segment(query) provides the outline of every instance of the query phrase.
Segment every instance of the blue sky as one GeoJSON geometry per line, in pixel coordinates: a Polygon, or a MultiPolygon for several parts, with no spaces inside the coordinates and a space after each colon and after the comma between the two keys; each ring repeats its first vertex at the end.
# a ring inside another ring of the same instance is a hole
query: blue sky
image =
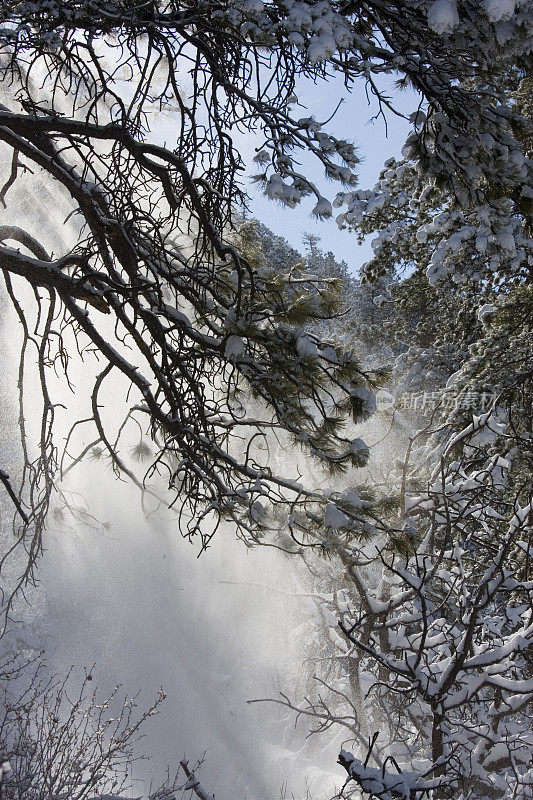
{"type": "MultiPolygon", "coordinates": [[[[359,185],[361,189],[374,185],[384,161],[391,156],[399,156],[409,128],[407,121],[387,111],[387,129],[382,118],[370,121],[378,110],[376,102],[368,103],[363,81],[349,94],[339,79],[315,84],[308,80],[298,88],[297,95],[302,105],[301,116],[314,116],[319,122],[327,119],[333,112],[340,98],[345,99],[334,119],[324,128],[340,137],[356,142],[362,162],[359,166],[359,185]]],[[[359,246],[354,235],[348,232],[339,230],[334,220],[320,221],[311,216],[310,212],[316,202],[313,197],[307,198],[296,209],[289,209],[267,199],[258,186],[250,182],[247,188],[251,198],[250,207],[252,214],[269,227],[273,232],[286,238],[294,246],[300,249],[302,237],[305,232],[312,233],[321,237],[321,247],[326,251],[331,250],[339,260],[344,259],[354,273],[369,256],[371,251],[368,241],[359,246]]],[[[315,182],[323,188],[325,196],[331,199],[342,187],[324,179],[322,168],[309,165],[309,173],[315,182]]],[[[391,89],[390,94],[394,94],[396,107],[408,116],[418,106],[417,97],[411,92],[398,93],[391,89]]],[[[245,160],[250,164],[249,175],[256,171],[251,163],[256,143],[251,137],[242,143],[241,150],[245,160]]]]}

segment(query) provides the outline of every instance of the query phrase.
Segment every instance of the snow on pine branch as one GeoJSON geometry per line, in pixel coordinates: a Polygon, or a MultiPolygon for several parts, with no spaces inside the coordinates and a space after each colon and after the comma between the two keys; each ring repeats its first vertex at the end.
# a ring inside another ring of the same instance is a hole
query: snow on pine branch
{"type": "Polygon", "coordinates": [[[341,750],[338,761],[346,770],[350,778],[358,784],[363,792],[382,800],[413,800],[431,795],[432,790],[442,786],[443,782],[437,779],[428,779],[414,773],[399,769],[395,772],[390,772],[382,768],[369,767],[348,751],[341,750]]]}

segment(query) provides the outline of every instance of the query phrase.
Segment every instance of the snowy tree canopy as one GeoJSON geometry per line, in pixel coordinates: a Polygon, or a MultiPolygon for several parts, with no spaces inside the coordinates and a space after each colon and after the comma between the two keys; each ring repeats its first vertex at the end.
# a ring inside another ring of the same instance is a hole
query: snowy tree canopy
{"type": "MultiPolygon", "coordinates": [[[[0,128],[5,170],[0,196],[6,212],[0,253],[7,289],[22,330],[22,369],[29,349],[35,348],[42,392],[38,456],[26,451],[20,496],[23,539],[33,558],[37,551],[54,479],[86,455],[107,453],[115,471],[143,484],[143,479],[120,453],[121,436],[135,418],[143,433],[133,457],[151,464],[144,482],[160,477],[187,502],[184,524],[190,537],[200,531],[204,545],[223,515],[233,520],[243,536],[254,539],[276,524],[269,512],[284,505],[290,525],[323,527],[328,491],[317,494],[286,475],[275,475],[258,445],[271,432],[287,435],[333,471],[365,464],[369,450],[345,426],[370,414],[369,383],[354,355],[301,328],[331,315],[337,304],[334,285],[295,268],[280,272],[259,261],[232,228],[234,210],[245,198],[242,159],[231,135],[234,130],[258,135],[256,178],[270,198],[291,207],[311,196],[310,211],[322,219],[332,215],[332,203],[299,166],[300,154],[309,152],[343,190],[335,203],[348,206],[337,222],[350,228],[392,207],[381,241],[404,235],[406,205],[441,207],[439,220],[415,220],[418,239],[435,237],[430,273],[438,277],[449,253],[473,243],[482,254],[484,235],[494,255],[514,253],[513,270],[520,272],[530,255],[521,219],[530,206],[523,146],[531,131],[512,92],[529,62],[530,4],[432,0],[404,4],[324,2],[118,2],[3,2],[0,8],[0,40],[3,87],[0,128]],[[297,79],[324,80],[338,74],[351,89],[359,79],[375,97],[382,113],[394,112],[393,101],[380,87],[383,74],[420,93],[403,165],[390,165],[376,191],[356,191],[358,155],[352,142],[329,134],[326,124],[298,108],[297,79]],[[65,459],[60,460],[52,435],[58,414],[49,375],[61,375],[70,387],[69,368],[77,350],[93,380],[85,415],[69,430],[65,459]],[[109,423],[102,408],[110,374],[119,375],[127,402],[123,424],[109,423]],[[413,173],[417,194],[410,200],[401,182],[413,173]],[[30,174],[41,190],[24,200],[30,174]],[[91,427],[90,444],[80,445],[78,433],[91,427]],[[46,215],[55,205],[58,227],[54,232],[46,215]],[[162,140],[158,125],[165,114],[171,120],[162,140]]],[[[347,530],[363,534],[367,520],[360,510],[341,509],[347,530]]]]}

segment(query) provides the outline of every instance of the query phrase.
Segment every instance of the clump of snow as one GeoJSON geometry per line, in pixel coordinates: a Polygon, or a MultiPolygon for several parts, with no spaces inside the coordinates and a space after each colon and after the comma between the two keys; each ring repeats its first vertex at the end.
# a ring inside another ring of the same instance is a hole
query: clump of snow
{"type": "Polygon", "coordinates": [[[12,768],[9,761],[4,761],[0,766],[0,783],[1,783],[5,775],[9,774],[12,770],[12,768]]]}
{"type": "Polygon", "coordinates": [[[294,208],[300,201],[302,196],[295,186],[285,183],[282,177],[279,173],[273,173],[266,183],[264,190],[265,195],[270,199],[276,200],[289,207],[294,208]]]}
{"type": "Polygon", "coordinates": [[[333,503],[328,503],[325,510],[324,517],[324,523],[325,527],[337,530],[343,528],[347,528],[351,527],[350,518],[333,503]]]}
{"type": "Polygon", "coordinates": [[[265,513],[265,507],[259,500],[255,500],[250,509],[250,515],[251,519],[255,522],[260,522],[263,517],[264,517],[265,513]]]}
{"type": "Polygon", "coordinates": [[[484,324],[488,324],[491,320],[494,313],[496,309],[492,304],[485,304],[480,307],[477,313],[478,319],[484,324]]]}
{"type": "Polygon", "coordinates": [[[330,201],[323,197],[320,197],[313,209],[312,214],[320,218],[330,218],[332,215],[332,205],[330,201]]]}
{"type": "Polygon", "coordinates": [[[270,161],[270,157],[269,153],[265,150],[261,150],[254,156],[253,161],[260,164],[267,163],[270,161]]]}
{"type": "Polygon", "coordinates": [[[352,442],[349,449],[349,452],[354,453],[359,453],[364,452],[368,453],[369,451],[367,444],[360,438],[355,438],[352,442]]]}
{"type": "Polygon", "coordinates": [[[307,51],[308,58],[311,64],[315,64],[325,60],[332,55],[336,48],[336,44],[334,38],[328,34],[322,34],[319,36],[314,36],[309,43],[307,51]]]}
{"type": "Polygon", "coordinates": [[[299,356],[303,357],[307,356],[311,356],[316,357],[318,354],[318,349],[315,343],[306,335],[298,337],[296,344],[296,350],[299,356]]]}
{"type": "Polygon", "coordinates": [[[488,239],[486,235],[481,235],[481,234],[476,237],[475,241],[475,245],[478,252],[482,253],[486,252],[488,244],[488,239]]]}
{"type": "Polygon", "coordinates": [[[244,8],[249,12],[254,13],[260,13],[264,8],[264,3],[260,0],[245,0],[244,4],[244,8]]]}
{"type": "Polygon", "coordinates": [[[341,500],[350,506],[354,508],[360,508],[363,506],[363,502],[357,494],[350,490],[346,490],[341,496],[341,500]]]}
{"type": "Polygon", "coordinates": [[[321,128],[321,124],[316,121],[313,117],[303,117],[298,120],[298,127],[308,130],[316,134],[321,128]]]}
{"type": "Polygon", "coordinates": [[[244,340],[240,337],[236,335],[232,335],[228,337],[225,348],[225,354],[226,358],[230,359],[234,359],[242,355],[245,351],[245,345],[244,340]]]}
{"type": "Polygon", "coordinates": [[[426,115],[421,109],[412,113],[409,118],[410,123],[414,124],[415,126],[419,126],[423,124],[426,120],[426,115]]]}
{"type": "Polygon", "coordinates": [[[459,23],[459,17],[455,0],[435,0],[428,10],[427,17],[428,23],[431,29],[439,34],[444,34],[452,32],[456,28],[459,23]]]}
{"type": "Polygon", "coordinates": [[[499,22],[500,20],[509,19],[514,14],[515,8],[515,0],[485,0],[484,5],[487,16],[494,22],[499,22]]]}
{"type": "Polygon", "coordinates": [[[406,771],[390,773],[380,768],[369,767],[358,759],[350,752],[341,749],[339,756],[339,762],[347,771],[350,777],[356,781],[365,792],[382,800],[409,800],[418,793],[423,794],[438,785],[438,780],[428,780],[415,773],[406,771]]]}
{"type": "Polygon", "coordinates": [[[364,388],[358,387],[351,390],[351,396],[358,398],[362,401],[361,406],[361,413],[364,418],[369,417],[375,413],[376,409],[376,397],[372,392],[364,388]]]}
{"type": "Polygon", "coordinates": [[[296,31],[292,31],[287,37],[289,42],[299,48],[303,48],[305,41],[304,37],[300,33],[296,31]]]}

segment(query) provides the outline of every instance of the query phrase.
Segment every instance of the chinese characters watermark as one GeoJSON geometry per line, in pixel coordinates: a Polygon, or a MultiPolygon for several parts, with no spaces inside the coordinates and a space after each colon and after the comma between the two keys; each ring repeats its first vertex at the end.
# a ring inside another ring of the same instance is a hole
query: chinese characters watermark
{"type": "Polygon", "coordinates": [[[486,411],[493,406],[495,398],[494,394],[490,392],[467,391],[457,395],[450,389],[444,389],[420,392],[413,391],[400,393],[396,396],[384,389],[379,389],[376,394],[376,407],[378,411],[390,411],[395,410],[416,412],[428,414],[438,409],[444,412],[460,409],[482,412],[486,411]]]}

